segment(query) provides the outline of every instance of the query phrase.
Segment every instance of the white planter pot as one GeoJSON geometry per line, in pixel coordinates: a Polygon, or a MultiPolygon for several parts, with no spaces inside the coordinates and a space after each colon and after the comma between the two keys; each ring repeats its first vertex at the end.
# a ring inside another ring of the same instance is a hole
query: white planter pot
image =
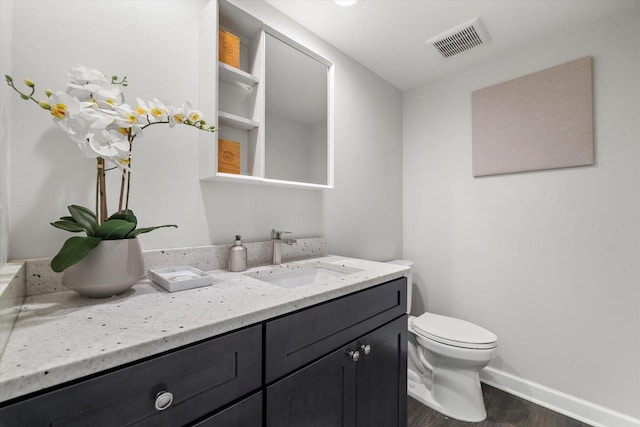
{"type": "Polygon", "coordinates": [[[137,238],[132,239],[112,240],[103,240],[97,247],[93,249],[83,261],[68,268],[63,273],[62,282],[64,286],[88,297],[98,298],[107,297],[123,293],[143,278],[146,273],[144,261],[140,244],[137,238]]]}

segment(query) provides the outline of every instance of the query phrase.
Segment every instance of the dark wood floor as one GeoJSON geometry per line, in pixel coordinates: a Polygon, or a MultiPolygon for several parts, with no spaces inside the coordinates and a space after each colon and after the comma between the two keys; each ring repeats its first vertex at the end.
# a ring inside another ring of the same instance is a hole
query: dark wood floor
{"type": "Polygon", "coordinates": [[[589,425],[550,410],[482,383],[483,392],[487,413],[487,417],[483,422],[475,423],[464,422],[449,418],[423,405],[410,397],[408,405],[408,427],[505,427],[509,426],[526,427],[590,427],[589,425]]]}

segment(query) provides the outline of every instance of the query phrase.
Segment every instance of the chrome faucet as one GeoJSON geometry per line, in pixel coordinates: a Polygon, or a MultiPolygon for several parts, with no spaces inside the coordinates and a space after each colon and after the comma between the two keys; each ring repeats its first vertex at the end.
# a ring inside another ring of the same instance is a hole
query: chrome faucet
{"type": "Polygon", "coordinates": [[[274,229],[272,229],[271,234],[271,238],[273,242],[273,256],[272,265],[281,265],[281,257],[282,251],[281,244],[294,245],[297,241],[293,239],[282,240],[282,234],[289,234],[292,232],[281,231],[277,231],[274,229]]]}

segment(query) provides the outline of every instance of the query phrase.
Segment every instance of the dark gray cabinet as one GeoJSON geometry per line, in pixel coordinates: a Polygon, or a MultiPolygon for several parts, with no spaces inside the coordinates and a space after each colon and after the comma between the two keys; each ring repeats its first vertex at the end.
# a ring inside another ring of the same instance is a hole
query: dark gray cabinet
{"type": "Polygon", "coordinates": [[[79,426],[117,426],[280,427],[402,427],[406,425],[406,365],[407,345],[406,278],[401,278],[220,336],[30,396],[0,405],[0,427],[79,426]]]}
{"type": "Polygon", "coordinates": [[[395,280],[277,318],[265,323],[265,370],[266,382],[269,383],[312,361],[378,327],[406,313],[406,277],[395,280]]]}
{"type": "Polygon", "coordinates": [[[266,390],[266,427],[348,427],[400,427],[406,425],[407,320],[406,311],[406,279],[402,278],[267,322],[265,326],[265,376],[268,384],[266,390]]]}
{"type": "Polygon", "coordinates": [[[341,348],[267,388],[266,425],[283,427],[322,426],[355,426],[356,416],[356,396],[355,392],[356,378],[355,363],[346,356],[347,348],[341,348]]]}
{"type": "Polygon", "coordinates": [[[262,404],[263,392],[259,392],[233,405],[228,408],[224,409],[212,416],[208,417],[204,420],[193,424],[193,427],[261,427],[263,417],[262,404]]]}
{"type": "Polygon", "coordinates": [[[30,398],[11,404],[0,409],[0,427],[73,426],[111,427],[116,426],[181,426],[205,416],[215,410],[261,387],[262,379],[262,356],[260,350],[262,343],[262,329],[260,324],[252,327],[221,336],[174,351],[30,398]],[[167,405],[169,397],[173,397],[171,404],[167,405]]]}
{"type": "Polygon", "coordinates": [[[266,427],[327,427],[336,426],[381,427],[406,426],[406,363],[407,315],[403,316],[344,346],[268,387],[266,391],[266,427]]]}
{"type": "Polygon", "coordinates": [[[407,316],[403,315],[399,318],[361,338],[358,342],[361,356],[356,365],[358,373],[357,378],[357,426],[365,427],[406,426],[407,420],[407,316]],[[369,346],[369,354],[362,350],[362,345],[369,346]]]}

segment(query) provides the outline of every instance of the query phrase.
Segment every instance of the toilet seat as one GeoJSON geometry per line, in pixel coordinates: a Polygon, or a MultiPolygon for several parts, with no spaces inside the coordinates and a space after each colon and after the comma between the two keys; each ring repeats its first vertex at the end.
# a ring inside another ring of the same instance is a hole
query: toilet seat
{"type": "Polygon", "coordinates": [[[497,347],[497,336],[491,332],[475,324],[462,320],[430,313],[424,313],[423,315],[412,319],[412,327],[415,332],[425,338],[447,345],[470,349],[489,349],[497,347]]]}

